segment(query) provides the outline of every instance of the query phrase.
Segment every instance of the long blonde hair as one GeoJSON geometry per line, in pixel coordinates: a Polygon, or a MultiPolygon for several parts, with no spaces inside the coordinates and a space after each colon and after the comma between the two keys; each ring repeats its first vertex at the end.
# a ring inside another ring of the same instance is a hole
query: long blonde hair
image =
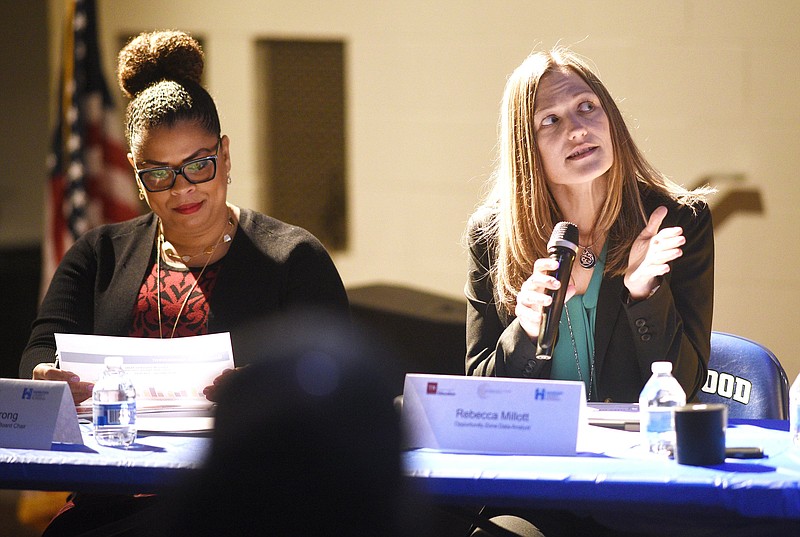
{"type": "Polygon", "coordinates": [[[613,162],[608,175],[608,194],[595,223],[595,230],[598,235],[607,233],[608,250],[605,271],[609,275],[624,275],[631,245],[646,224],[647,219],[638,187],[643,184],[683,204],[692,206],[713,189],[704,188],[691,191],[673,182],[650,165],[634,143],[619,109],[610,94],[585,59],[566,48],[558,47],[548,52],[534,52],[511,74],[506,84],[501,107],[499,130],[499,159],[491,180],[492,189],[477,211],[491,214],[477,234],[496,237],[492,275],[498,300],[512,314],[518,291],[531,272],[534,261],[547,255],[546,245],[555,224],[563,218],[547,183],[534,131],[534,120],[536,91],[543,76],[550,71],[568,69],[579,75],[597,96],[608,118],[613,149],[613,162]]]}

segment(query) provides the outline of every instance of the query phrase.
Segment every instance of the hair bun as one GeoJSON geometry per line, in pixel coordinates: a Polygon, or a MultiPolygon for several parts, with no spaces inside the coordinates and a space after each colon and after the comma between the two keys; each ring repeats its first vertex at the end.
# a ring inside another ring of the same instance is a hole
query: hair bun
{"type": "Polygon", "coordinates": [[[147,33],[143,33],[132,39],[120,52],[118,58],[118,77],[120,88],[130,98],[159,80],[193,81],[199,85],[204,65],[204,55],[199,43],[186,33],[179,31],[158,31],[147,33]]]}

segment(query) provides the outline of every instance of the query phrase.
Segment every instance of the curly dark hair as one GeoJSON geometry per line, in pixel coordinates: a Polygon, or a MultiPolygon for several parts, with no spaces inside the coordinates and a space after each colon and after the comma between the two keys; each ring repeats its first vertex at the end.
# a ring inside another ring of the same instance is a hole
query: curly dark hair
{"type": "Polygon", "coordinates": [[[184,121],[196,123],[215,135],[220,136],[221,128],[217,108],[212,98],[200,83],[204,65],[204,54],[198,42],[185,32],[169,30],[143,33],[131,39],[118,55],[118,80],[121,89],[131,100],[127,108],[127,139],[132,151],[138,147],[142,134],[150,129],[164,126],[169,127],[184,121]]]}

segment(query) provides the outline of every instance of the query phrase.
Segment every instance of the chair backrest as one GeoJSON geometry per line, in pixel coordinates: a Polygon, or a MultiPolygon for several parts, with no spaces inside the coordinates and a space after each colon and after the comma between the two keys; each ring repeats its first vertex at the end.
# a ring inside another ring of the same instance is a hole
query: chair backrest
{"type": "Polygon", "coordinates": [[[465,375],[466,344],[465,340],[466,300],[457,299],[401,285],[385,284],[375,284],[361,287],[347,287],[353,321],[376,338],[392,348],[394,357],[398,359],[392,381],[397,394],[403,393],[405,373],[421,373],[465,375]]]}
{"type": "Polygon", "coordinates": [[[777,357],[769,349],[754,341],[744,337],[721,332],[711,332],[711,351],[706,382],[697,395],[697,401],[704,403],[722,403],[728,405],[728,418],[763,419],[788,419],[788,394],[789,386],[787,376],[777,357]]]}

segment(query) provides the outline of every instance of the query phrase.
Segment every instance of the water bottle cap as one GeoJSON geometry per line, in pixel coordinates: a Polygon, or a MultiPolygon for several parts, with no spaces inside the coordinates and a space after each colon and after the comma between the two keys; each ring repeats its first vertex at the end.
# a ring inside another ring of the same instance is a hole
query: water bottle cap
{"type": "Polygon", "coordinates": [[[672,363],[667,361],[658,361],[652,363],[651,368],[652,373],[659,374],[666,374],[671,373],[672,369],[672,363]]]}
{"type": "Polygon", "coordinates": [[[106,367],[119,368],[123,366],[123,356],[109,356],[104,359],[104,364],[106,367]]]}

